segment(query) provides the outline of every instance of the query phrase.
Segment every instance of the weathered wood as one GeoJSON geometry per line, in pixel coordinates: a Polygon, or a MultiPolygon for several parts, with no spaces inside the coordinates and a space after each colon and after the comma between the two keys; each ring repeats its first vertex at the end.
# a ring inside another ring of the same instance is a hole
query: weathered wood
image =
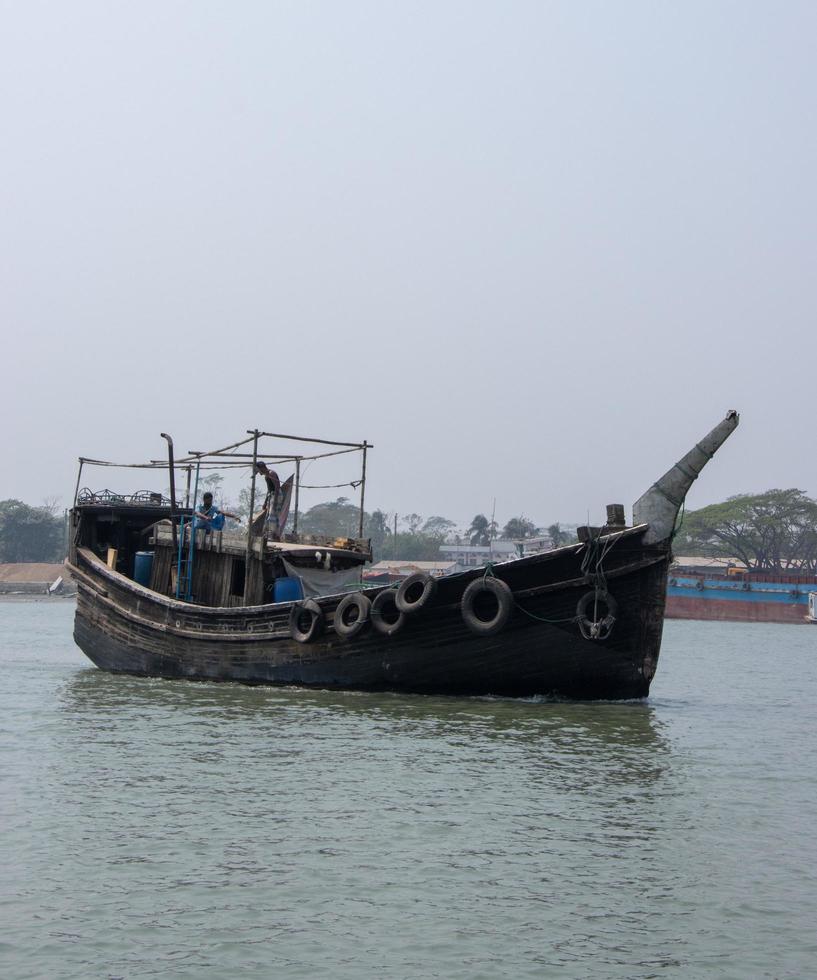
{"type": "MultiPolygon", "coordinates": [[[[589,587],[582,566],[589,546],[577,545],[494,565],[492,573],[510,586],[517,605],[505,630],[499,636],[479,637],[469,632],[459,611],[465,587],[487,574],[478,568],[439,580],[434,606],[412,616],[402,631],[388,638],[367,629],[352,640],[341,639],[332,628],[339,595],[317,599],[326,620],[326,633],[315,643],[299,644],[290,636],[288,622],[293,603],[263,604],[263,562],[253,557],[247,576],[255,604],[232,608],[222,594],[221,607],[195,605],[160,596],[109,570],[88,549],[78,549],[79,583],[94,582],[107,596],[83,587],[78,604],[76,640],[92,659],[105,669],[174,677],[426,692],[512,695],[552,694],[583,698],[640,697],[646,695],[658,655],[669,547],[644,547],[644,526],[616,533],[605,559],[605,578],[619,604],[618,619],[609,641],[584,640],[576,624],[576,602],[589,587]]],[[[200,556],[203,583],[211,572],[207,561],[237,560],[232,556],[206,551],[200,556]]],[[[383,588],[362,590],[372,600],[383,588]]]]}
{"type": "MultiPolygon", "coordinates": [[[[311,608],[325,627],[311,638],[289,624],[298,604],[263,602],[283,553],[296,565],[311,559],[292,542],[276,542],[277,553],[249,532],[242,548],[234,548],[227,535],[202,545],[193,571],[193,602],[184,602],[162,593],[173,581],[173,561],[162,554],[162,528],[157,528],[152,589],[133,582],[133,558],[149,519],[168,515],[150,501],[95,500],[75,506],[69,567],[79,586],[74,638],[91,660],[106,670],[162,677],[444,694],[547,695],[586,699],[638,698],[647,695],[659,656],[671,546],[674,488],[686,486],[738,421],[733,414],[636,504],[636,516],[655,513],[657,522],[618,530],[619,511],[611,512],[611,526],[581,529],[582,543],[440,578],[423,609],[406,612],[403,628],[387,635],[372,629],[367,617],[351,632],[340,608],[341,595],[322,595],[311,608]],[[101,560],[107,549],[119,556],[111,569],[101,560]],[[476,601],[481,594],[488,608],[478,611],[476,601]]],[[[333,551],[330,558],[360,564],[366,557],[356,541],[338,540],[334,544],[348,553],[344,560],[333,551]]],[[[365,501],[365,454],[370,445],[300,439],[364,451],[360,514],[365,501]]],[[[384,587],[359,590],[361,598],[375,600],[384,587]]],[[[254,463],[261,433],[253,429],[254,463]]],[[[328,547],[314,549],[329,556],[328,547]]]]}
{"type": "Polygon", "coordinates": [[[259,435],[265,437],[295,441],[305,443],[310,443],[328,445],[342,447],[349,447],[353,449],[364,449],[364,444],[328,440],[324,439],[303,437],[277,433],[263,432],[258,432],[257,430],[247,430],[250,435],[254,431],[259,435]]]}
{"type": "MultiPolygon", "coordinates": [[[[324,535],[303,535],[299,541],[278,541],[266,540],[262,537],[254,537],[252,545],[252,553],[257,556],[294,555],[313,554],[317,548],[323,551],[329,551],[334,558],[354,564],[362,564],[371,559],[371,539],[332,538],[324,535]]],[[[246,535],[242,532],[221,531],[219,550],[227,554],[246,556],[247,544],[246,535]]],[[[157,547],[172,547],[172,536],[169,524],[163,524],[155,529],[151,544],[157,547]]],[[[199,542],[202,550],[211,550],[216,544],[208,538],[199,542]]]]}

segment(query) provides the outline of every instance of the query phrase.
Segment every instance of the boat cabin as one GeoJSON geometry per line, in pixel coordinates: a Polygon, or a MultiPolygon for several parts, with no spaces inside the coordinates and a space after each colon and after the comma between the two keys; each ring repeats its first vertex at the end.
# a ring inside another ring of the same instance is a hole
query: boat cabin
{"type": "MultiPolygon", "coordinates": [[[[362,565],[372,560],[370,540],[363,537],[363,489],[365,482],[365,454],[371,444],[320,443],[344,448],[310,455],[266,456],[270,465],[294,464],[295,473],[282,484],[259,452],[259,441],[267,434],[253,430],[250,438],[223,450],[193,454],[176,461],[168,435],[169,460],[129,465],[160,470],[170,477],[171,497],[153,490],[127,494],[79,488],[83,467],[128,465],[81,458],[71,522],[70,562],[76,564],[77,552],[155,593],[197,605],[217,608],[262,605],[342,592],[361,582],[362,565]],[[363,476],[348,485],[360,489],[359,535],[354,537],[307,534],[298,531],[301,462],[344,453],[353,449],[363,454],[363,476]],[[209,519],[199,489],[202,469],[242,467],[251,480],[249,521],[243,526],[238,523],[226,524],[216,508],[216,520],[209,519]],[[176,500],[175,478],[178,469],[187,473],[183,505],[176,500]],[[263,476],[267,485],[266,498],[256,494],[256,477],[263,476]],[[252,443],[253,453],[236,452],[247,442],[252,443]],[[287,529],[292,509],[292,529],[287,529]]],[[[272,438],[299,438],[279,435],[272,438]]]]}

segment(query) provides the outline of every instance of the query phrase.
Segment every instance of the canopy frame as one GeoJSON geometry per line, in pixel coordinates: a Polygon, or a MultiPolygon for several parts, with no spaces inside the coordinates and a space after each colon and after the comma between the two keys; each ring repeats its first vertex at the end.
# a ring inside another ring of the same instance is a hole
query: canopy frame
{"type": "Polygon", "coordinates": [[[346,486],[360,490],[358,536],[363,538],[365,491],[367,472],[367,451],[375,447],[366,440],[362,442],[339,441],[271,432],[257,429],[247,429],[247,437],[220,448],[206,451],[188,451],[187,455],[173,459],[172,440],[166,432],[160,435],[168,441],[170,451],[166,460],[153,459],[140,463],[123,463],[87,457],[78,457],[79,466],[73,504],[76,506],[84,467],[110,467],[128,469],[153,469],[166,470],[169,474],[173,510],[175,511],[175,470],[186,472],[185,504],[189,507],[191,474],[193,467],[203,470],[250,467],[252,476],[248,530],[247,556],[251,556],[253,536],[252,516],[255,500],[255,483],[258,461],[271,460],[277,464],[294,462],[295,469],[293,530],[297,534],[301,489],[326,489],[346,486]],[[343,484],[301,485],[302,463],[350,453],[361,453],[360,478],[343,484]],[[265,439],[290,441],[310,445],[336,447],[324,452],[282,454],[262,452],[261,443],[265,439]],[[237,452],[251,444],[252,452],[237,452]]]}

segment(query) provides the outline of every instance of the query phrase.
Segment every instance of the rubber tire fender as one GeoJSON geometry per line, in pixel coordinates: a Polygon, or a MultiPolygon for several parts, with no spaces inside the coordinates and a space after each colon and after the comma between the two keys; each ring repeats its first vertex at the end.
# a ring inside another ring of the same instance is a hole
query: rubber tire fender
{"type": "Polygon", "coordinates": [[[290,613],[289,622],[289,629],[291,637],[299,643],[311,643],[323,633],[325,623],[323,611],[318,603],[313,599],[306,600],[294,603],[290,613]],[[307,612],[311,618],[309,627],[305,630],[301,628],[301,617],[307,612]]]}
{"type": "Polygon", "coordinates": [[[512,591],[503,580],[493,577],[484,577],[471,582],[464,591],[460,605],[461,613],[464,623],[471,632],[479,636],[491,636],[501,631],[507,623],[512,613],[514,602],[512,591]],[[475,607],[478,597],[485,592],[491,593],[497,602],[497,613],[491,620],[483,620],[476,614],[475,607]]]}
{"type": "Polygon", "coordinates": [[[382,635],[389,636],[395,635],[404,627],[406,620],[406,614],[399,610],[396,603],[397,589],[386,589],[378,594],[371,604],[370,617],[373,628],[382,635]],[[384,617],[384,612],[391,604],[397,612],[397,619],[393,622],[388,622],[384,617]]]}
{"type": "Polygon", "coordinates": [[[433,598],[437,589],[437,582],[435,578],[425,573],[418,572],[409,576],[402,582],[397,590],[395,601],[397,607],[400,612],[406,614],[412,614],[427,606],[433,598]],[[418,586],[423,586],[416,598],[412,598],[418,591],[418,586]]]}
{"type": "Polygon", "coordinates": [[[334,628],[337,635],[344,639],[350,640],[359,634],[366,626],[370,620],[371,601],[365,596],[360,593],[352,592],[343,597],[336,608],[334,618],[334,628]],[[353,607],[357,607],[358,615],[351,623],[344,622],[344,615],[353,607]]]}
{"type": "MultiPolygon", "coordinates": [[[[587,615],[589,607],[595,603],[597,595],[596,591],[589,591],[582,596],[577,605],[576,615],[577,619],[585,620],[589,626],[592,622],[587,615]]],[[[598,599],[603,602],[607,608],[607,612],[600,622],[609,617],[616,618],[618,610],[618,604],[612,595],[606,591],[598,591],[598,599]]]]}

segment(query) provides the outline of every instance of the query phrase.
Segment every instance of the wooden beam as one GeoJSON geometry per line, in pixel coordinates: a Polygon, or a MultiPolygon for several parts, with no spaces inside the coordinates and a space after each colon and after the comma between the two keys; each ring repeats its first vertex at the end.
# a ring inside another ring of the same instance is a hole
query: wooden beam
{"type": "MultiPolygon", "coordinates": [[[[365,444],[359,444],[355,443],[334,441],[330,440],[295,436],[277,433],[261,432],[257,434],[262,437],[266,437],[318,444],[346,447],[350,447],[356,449],[363,449],[365,444]]],[[[250,432],[254,430],[246,430],[250,432]]]]}

